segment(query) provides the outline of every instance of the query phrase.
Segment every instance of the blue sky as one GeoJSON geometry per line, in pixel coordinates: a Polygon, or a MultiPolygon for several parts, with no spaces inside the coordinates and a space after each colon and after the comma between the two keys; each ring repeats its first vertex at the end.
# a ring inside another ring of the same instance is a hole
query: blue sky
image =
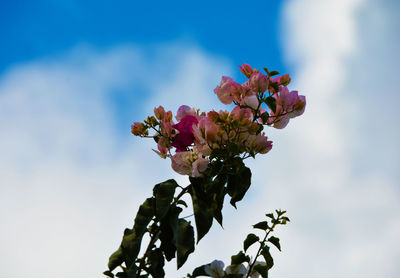
{"type": "Polygon", "coordinates": [[[283,253],[274,253],[275,265],[270,275],[277,278],[299,277],[390,278],[399,277],[400,245],[398,238],[400,231],[400,129],[398,123],[398,89],[400,36],[399,4],[397,0],[273,0],[246,2],[174,2],[116,1],[0,1],[0,222],[0,276],[10,278],[97,277],[105,268],[108,257],[120,243],[123,229],[132,225],[132,219],[140,203],[152,193],[152,185],[173,177],[182,185],[189,183],[187,178],[172,172],[169,161],[161,159],[151,151],[155,142],[141,140],[130,135],[130,123],[141,120],[160,104],[174,112],[182,103],[204,110],[227,108],[219,102],[213,91],[223,74],[242,81],[237,65],[248,63],[258,68],[266,66],[292,75],[291,90],[297,90],[307,98],[307,107],[303,116],[295,119],[283,130],[267,129],[267,135],[275,144],[269,155],[246,161],[253,172],[252,187],[236,211],[226,203],[224,230],[215,225],[182,269],[176,274],[174,261],[167,265],[167,278],[181,277],[197,266],[218,258],[228,262],[231,254],[237,253],[251,225],[263,219],[265,213],[278,208],[287,210],[292,223],[279,231],[283,253]]]}
{"type": "Polygon", "coordinates": [[[120,43],[133,42],[144,44],[152,44],[167,41],[175,40],[179,38],[193,42],[213,53],[230,57],[235,64],[247,63],[280,68],[284,71],[278,40],[281,36],[278,29],[278,19],[280,11],[281,1],[255,1],[246,5],[240,2],[224,1],[205,1],[196,3],[187,1],[82,1],[6,1],[0,3],[0,34],[2,41],[0,59],[1,71],[13,64],[37,58],[61,53],[79,43],[86,42],[100,48],[106,48],[120,43]]]}

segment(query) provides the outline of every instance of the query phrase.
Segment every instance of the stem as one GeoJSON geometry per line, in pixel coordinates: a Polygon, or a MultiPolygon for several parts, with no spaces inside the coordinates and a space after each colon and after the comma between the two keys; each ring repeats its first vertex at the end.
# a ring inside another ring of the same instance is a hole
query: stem
{"type": "Polygon", "coordinates": [[[255,258],[253,262],[252,264],[251,262],[249,269],[247,273],[246,278],[248,278],[256,262],[258,257],[259,257],[261,251],[264,246],[264,244],[267,238],[270,233],[275,227],[277,223],[274,223],[270,230],[269,229],[260,245],[259,249],[258,250],[255,258]]]}
{"type": "MultiPolygon", "coordinates": [[[[147,258],[153,246],[158,239],[159,234],[160,230],[160,226],[157,226],[157,227],[154,231],[153,235],[152,235],[149,243],[143,256],[140,260],[139,266],[136,273],[136,277],[140,277],[141,272],[145,265],[146,258],[147,258]]],[[[191,184],[189,184],[189,185],[183,188],[182,189],[182,190],[177,196],[174,201],[175,202],[172,202],[171,206],[176,204],[179,199],[186,193],[187,193],[191,186],[191,184]]],[[[160,222],[159,221],[159,219],[157,222],[153,221],[156,223],[160,222]]]]}

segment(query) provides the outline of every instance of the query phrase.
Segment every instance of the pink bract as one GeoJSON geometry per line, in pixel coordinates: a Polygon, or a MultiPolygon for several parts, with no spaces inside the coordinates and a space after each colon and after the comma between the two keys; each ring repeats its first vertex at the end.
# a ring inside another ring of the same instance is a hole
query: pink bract
{"type": "Polygon", "coordinates": [[[171,145],[175,147],[177,152],[181,152],[186,150],[186,147],[190,146],[194,141],[193,128],[193,124],[197,124],[198,122],[197,118],[191,115],[186,115],[188,116],[183,117],[179,123],[174,125],[173,124],[173,128],[179,131],[179,133],[175,138],[171,145]]]}

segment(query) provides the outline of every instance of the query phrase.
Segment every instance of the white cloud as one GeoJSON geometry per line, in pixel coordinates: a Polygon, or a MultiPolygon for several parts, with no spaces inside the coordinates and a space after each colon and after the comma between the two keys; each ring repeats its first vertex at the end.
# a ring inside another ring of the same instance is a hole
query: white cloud
{"type": "MultiPolygon", "coordinates": [[[[286,37],[284,42],[288,59],[295,69],[291,86],[307,96],[308,105],[305,114],[282,131],[270,130],[269,135],[274,142],[274,150],[264,158],[248,162],[253,170],[253,185],[237,212],[226,205],[224,231],[216,225],[202,241],[181,271],[176,272],[174,263],[167,264],[167,277],[181,277],[198,265],[219,258],[228,263],[230,255],[239,251],[241,242],[250,229],[265,213],[277,208],[287,209],[292,223],[279,230],[283,251],[282,255],[275,252],[276,265],[271,274],[276,277],[397,277],[399,273],[400,248],[397,238],[400,233],[399,160],[399,129],[395,119],[399,98],[396,92],[398,49],[396,2],[340,1],[301,0],[286,2],[282,19],[286,37]]],[[[208,109],[220,106],[212,91],[222,75],[229,75],[230,63],[191,46],[167,44],[146,50],[140,47],[128,45],[101,52],[82,45],[67,55],[40,60],[10,70],[0,78],[0,187],[0,217],[2,224],[0,238],[1,274],[8,277],[80,277],[95,276],[104,270],[108,257],[120,242],[123,228],[130,226],[139,204],[149,195],[154,184],[171,177],[169,163],[152,154],[153,142],[137,140],[128,133],[122,135],[114,119],[122,106],[114,104],[116,92],[122,92],[131,120],[140,120],[160,103],[173,111],[182,103],[208,109]]],[[[186,179],[174,174],[180,183],[185,183],[186,179]]]]}
{"type": "MultiPolygon", "coordinates": [[[[270,133],[276,142],[273,152],[264,165],[256,163],[254,175],[259,177],[269,169],[265,176],[266,187],[264,197],[256,198],[253,204],[258,204],[264,200],[268,208],[280,207],[288,209],[293,221],[282,233],[284,253],[278,256],[277,267],[274,271],[274,277],[379,277],[397,277],[400,273],[397,263],[400,257],[400,246],[397,239],[400,229],[400,196],[398,179],[399,167],[399,149],[396,145],[400,134],[394,111],[399,99],[393,77],[400,73],[396,64],[398,54],[394,45],[399,46],[399,36],[395,37],[399,24],[395,11],[398,6],[395,2],[353,1],[287,1],[284,8],[282,23],[286,35],[284,43],[289,63],[295,68],[292,87],[307,95],[308,106],[303,118],[293,121],[285,131],[270,133]],[[392,81],[385,82],[386,77],[392,81]]],[[[260,185],[261,180],[256,177],[255,182],[260,185]]]]}
{"type": "MultiPolygon", "coordinates": [[[[106,51],[98,51],[87,46],[81,46],[66,54],[36,61],[11,69],[0,78],[0,154],[0,216],[2,223],[0,239],[1,272],[3,277],[79,277],[98,276],[106,267],[108,257],[119,245],[124,227],[131,226],[138,206],[151,192],[153,185],[171,177],[169,162],[159,159],[151,150],[154,142],[139,140],[130,135],[128,125],[123,135],[116,126],[115,115],[119,106],[112,106],[115,91],[123,91],[132,106],[132,110],[139,109],[144,102],[147,108],[132,114],[140,120],[162,101],[173,106],[181,95],[190,104],[195,100],[206,107],[212,97],[212,89],[218,81],[221,73],[229,68],[226,61],[211,56],[192,46],[173,44],[154,47],[148,51],[133,45],[120,46],[106,51]],[[140,88],[149,95],[131,98],[131,89],[140,88]],[[193,93],[201,93],[211,96],[184,97],[193,93]],[[168,99],[164,94],[164,89],[175,98],[168,99]]],[[[183,182],[183,177],[172,176],[183,182]]]]}

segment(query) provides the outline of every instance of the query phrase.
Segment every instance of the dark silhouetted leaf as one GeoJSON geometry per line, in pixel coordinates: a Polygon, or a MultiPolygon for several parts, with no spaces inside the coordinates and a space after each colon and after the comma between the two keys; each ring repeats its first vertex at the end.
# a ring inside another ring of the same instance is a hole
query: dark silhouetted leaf
{"type": "Polygon", "coordinates": [[[230,200],[231,205],[235,207],[236,209],[236,202],[241,201],[250,186],[251,182],[251,172],[249,168],[248,168],[241,162],[238,166],[236,166],[234,170],[236,172],[228,177],[227,188],[227,192],[231,197],[231,202],[230,200]]]}
{"type": "Polygon", "coordinates": [[[231,265],[236,265],[240,264],[244,262],[248,262],[250,261],[250,257],[245,255],[241,250],[237,255],[231,256],[231,265]]]}
{"type": "Polygon", "coordinates": [[[128,278],[128,274],[127,274],[123,272],[118,272],[116,275],[116,277],[121,278],[128,278]]]}
{"type": "Polygon", "coordinates": [[[270,247],[266,246],[262,249],[261,253],[263,256],[265,260],[267,268],[270,269],[273,267],[274,263],[273,259],[270,253],[269,248],[270,247]]]}
{"type": "Polygon", "coordinates": [[[248,251],[246,250],[253,244],[258,241],[259,241],[259,237],[254,234],[250,233],[251,234],[248,234],[243,244],[244,248],[244,251],[248,251]]]}
{"type": "Polygon", "coordinates": [[[269,73],[270,75],[271,76],[279,75],[279,72],[277,71],[272,71],[269,73]]]}
{"type": "Polygon", "coordinates": [[[140,250],[142,238],[144,234],[147,229],[147,226],[150,222],[154,215],[154,211],[153,206],[154,198],[148,198],[140,207],[135,219],[134,226],[132,230],[128,229],[125,230],[123,239],[121,244],[127,267],[130,267],[136,259],[140,250]]]}
{"type": "Polygon", "coordinates": [[[268,272],[269,268],[265,265],[258,264],[254,266],[254,270],[258,272],[261,276],[263,278],[268,278],[268,272]]]}
{"type": "Polygon", "coordinates": [[[109,259],[108,266],[109,270],[112,271],[117,267],[122,264],[123,260],[124,262],[124,257],[122,248],[121,247],[111,255],[109,259]]]}
{"type": "Polygon", "coordinates": [[[197,235],[197,242],[199,242],[204,235],[208,232],[212,225],[213,217],[211,213],[208,208],[210,202],[207,198],[206,194],[196,187],[192,187],[191,191],[191,195],[193,204],[194,215],[195,219],[197,235]]]}
{"type": "Polygon", "coordinates": [[[263,221],[258,223],[252,226],[254,227],[254,228],[263,230],[265,231],[268,227],[268,223],[267,221],[263,221]]]}
{"type": "Polygon", "coordinates": [[[159,237],[161,242],[160,249],[164,252],[165,258],[169,261],[173,258],[175,258],[176,247],[177,243],[178,235],[178,217],[182,210],[180,207],[172,206],[165,217],[164,217],[160,223],[160,235],[159,237]]]}
{"type": "Polygon", "coordinates": [[[205,271],[205,266],[207,265],[204,265],[200,266],[195,269],[194,270],[191,277],[196,278],[194,277],[205,276],[209,276],[205,271]]]}
{"type": "Polygon", "coordinates": [[[209,210],[213,216],[222,227],[223,225],[222,221],[223,221],[222,211],[225,195],[226,194],[225,185],[227,181],[227,176],[225,175],[218,175],[210,184],[210,185],[207,189],[207,195],[212,196],[212,198],[209,203],[209,210]]]}
{"type": "Polygon", "coordinates": [[[190,253],[194,252],[194,230],[190,223],[190,222],[187,221],[183,219],[179,219],[178,222],[178,231],[177,252],[177,265],[178,269],[185,263],[190,253]]]}
{"type": "Polygon", "coordinates": [[[109,270],[102,273],[104,274],[104,275],[111,278],[114,278],[114,274],[110,271],[109,270]]]}
{"type": "Polygon", "coordinates": [[[128,278],[136,278],[137,267],[136,264],[132,264],[127,270],[126,272],[128,276],[128,278]]]}
{"type": "Polygon", "coordinates": [[[266,213],[266,216],[272,219],[274,219],[274,215],[272,213],[268,213],[267,215],[266,213]]]}
{"type": "Polygon", "coordinates": [[[265,112],[261,114],[261,119],[264,125],[265,124],[268,122],[269,116],[268,112],[265,112]]]}
{"type": "Polygon", "coordinates": [[[138,212],[135,219],[134,226],[135,227],[133,227],[135,231],[137,236],[140,237],[143,235],[147,228],[147,226],[150,222],[154,215],[154,211],[153,207],[154,203],[154,198],[149,198],[145,200],[145,201],[139,208],[138,212]]]}
{"type": "Polygon", "coordinates": [[[168,211],[169,208],[174,196],[175,190],[178,185],[175,180],[171,179],[162,183],[156,184],[153,190],[153,194],[155,198],[155,202],[156,214],[157,219],[162,219],[168,211]]]}
{"type": "Polygon", "coordinates": [[[272,96],[270,96],[266,98],[265,101],[265,102],[271,110],[275,113],[276,111],[276,99],[272,96]]]}
{"type": "Polygon", "coordinates": [[[281,251],[280,240],[279,238],[272,236],[267,240],[270,242],[275,246],[277,247],[279,251],[281,251]]]}
{"type": "Polygon", "coordinates": [[[178,205],[182,205],[187,208],[188,206],[186,202],[180,199],[178,200],[177,200],[176,204],[178,205]]]}
{"type": "Polygon", "coordinates": [[[149,255],[150,270],[150,274],[154,277],[161,278],[165,276],[165,273],[163,268],[164,266],[164,257],[162,252],[160,248],[155,248],[157,249],[152,250],[149,255]]]}

